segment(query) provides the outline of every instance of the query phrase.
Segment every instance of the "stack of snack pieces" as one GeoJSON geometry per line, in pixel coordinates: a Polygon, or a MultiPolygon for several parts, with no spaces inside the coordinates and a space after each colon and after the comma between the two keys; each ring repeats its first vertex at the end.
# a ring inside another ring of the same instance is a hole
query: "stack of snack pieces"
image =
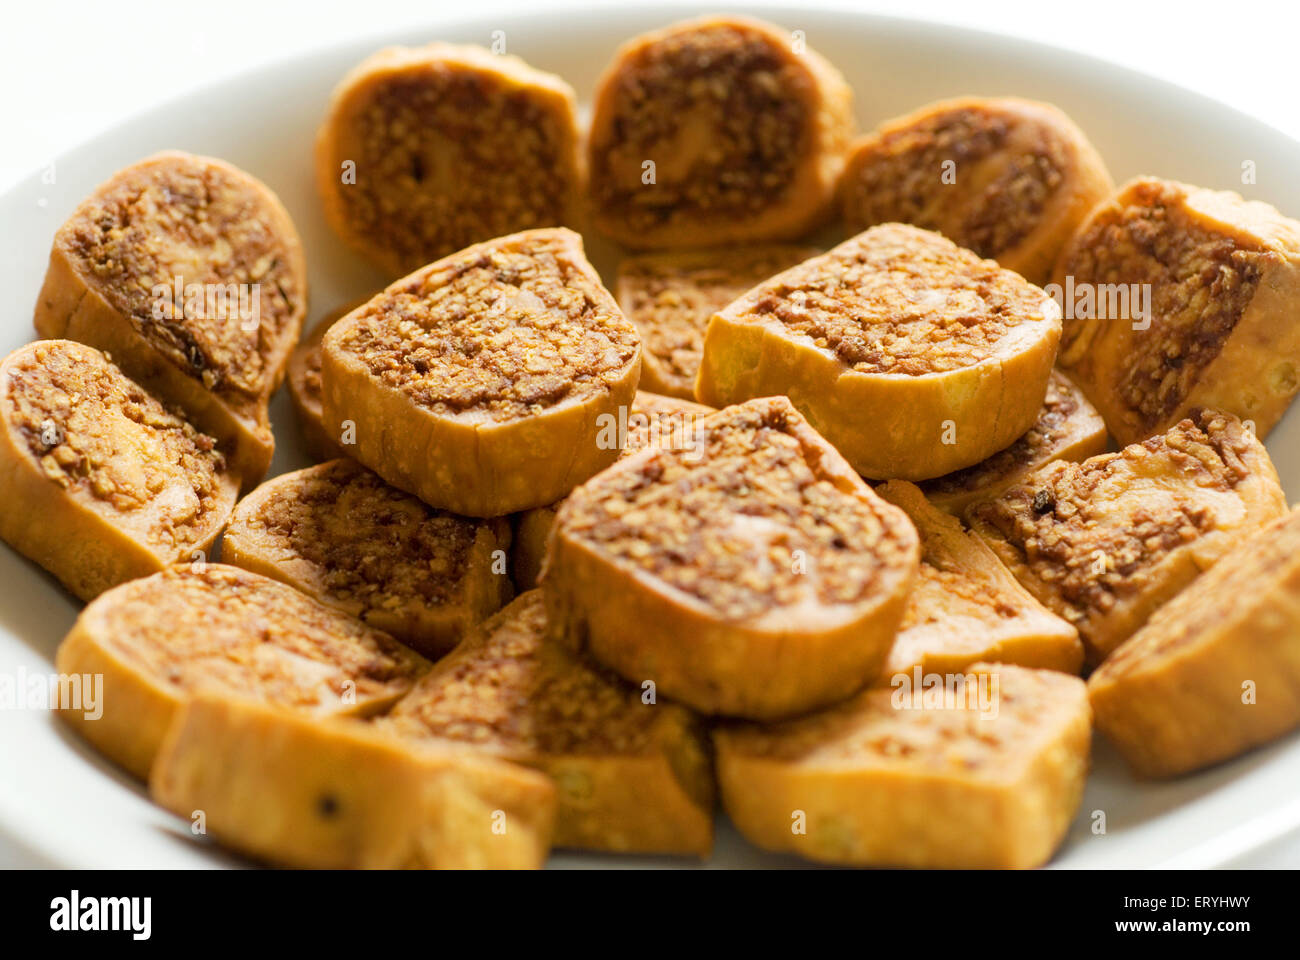
{"type": "Polygon", "coordinates": [[[267,186],[221,160],[168,152],[121,170],[83,202],[56,234],[31,342],[0,363],[0,536],[87,603],[57,652],[57,670],[105,677],[103,716],[62,709],[58,716],[182,817],[202,808],[212,840],[262,862],[299,867],[536,868],[558,848],[709,858],[717,805],[755,847],[848,866],[1019,868],[1046,864],[1065,840],[1083,797],[1095,725],[1142,777],[1178,776],[1227,760],[1300,727],[1300,529],[1263,442],[1300,387],[1300,225],[1262,203],[1148,176],[1116,188],[1087,136],[1057,107],[1014,98],[959,98],[925,106],[854,141],[852,91],[834,66],[777,26],[724,16],[683,22],[628,41],[599,79],[585,133],[568,84],[515,58],[443,43],[379,51],[341,80],[315,142],[316,185],[330,229],[380,271],[369,295],[321,316],[308,333],[305,259],[290,217],[267,186]],[[275,449],[267,403],[286,379],[309,465],[262,481],[275,449]],[[586,223],[626,254],[607,279],[586,258],[586,223]]]}

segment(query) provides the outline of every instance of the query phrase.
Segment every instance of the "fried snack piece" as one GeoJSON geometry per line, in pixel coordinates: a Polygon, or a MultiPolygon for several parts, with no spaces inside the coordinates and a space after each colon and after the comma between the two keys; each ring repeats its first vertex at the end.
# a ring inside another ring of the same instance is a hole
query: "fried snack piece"
{"type": "Polygon", "coordinates": [[[1139,177],[1093,211],[1063,253],[1054,273],[1067,309],[1059,362],[1091,398],[1120,444],[1135,442],[1166,429],[1197,407],[1216,408],[1254,422],[1256,433],[1263,439],[1283,415],[1300,386],[1300,325],[1294,321],[1300,296],[1300,222],[1284,217],[1270,205],[1170,181],[1139,177]]]}
{"type": "Polygon", "coordinates": [[[239,484],[213,440],[154,399],[97,350],[72,341],[56,340],[31,343],[8,355],[0,367],[0,538],[53,574],[75,595],[87,601],[119,583],[154,573],[175,562],[205,557],[232,512],[239,484]]]}
{"type": "Polygon", "coordinates": [[[1044,864],[1058,847],[1081,801],[1090,753],[1090,713],[1082,680],[1062,673],[1000,664],[975,664],[944,691],[873,688],[832,709],[777,725],[731,724],[715,730],[719,786],[724,808],[741,833],[760,847],[837,864],[946,868],[1029,868],[1044,864]]]}
{"type": "Polygon", "coordinates": [[[891,481],[876,488],[877,495],[905,511],[918,531],[921,544],[920,574],[882,674],[882,683],[920,667],[921,674],[961,672],[970,664],[982,660],[1078,673],[1083,663],[1083,648],[1075,628],[1048,610],[1020,585],[989,547],[962,527],[961,522],[930,505],[918,487],[905,481],[891,481]]]}
{"type": "Polygon", "coordinates": [[[364,715],[385,709],[407,692],[429,662],[390,638],[280,583],[234,567],[214,563],[173,567],[144,579],[130,581],[99,597],[85,608],[57,651],[56,670],[63,674],[104,675],[103,716],[88,719],[78,710],[62,710],[59,715],[111,760],[144,779],[174,713],[191,693],[200,689],[258,699],[316,715],[364,715]]]}
{"type": "Polygon", "coordinates": [[[552,777],[559,791],[555,845],[607,851],[708,856],[713,841],[713,784],[706,733],[699,719],[683,707],[665,702],[644,703],[642,690],[604,674],[553,641],[545,639],[545,611],[540,591],[529,591],[492,618],[432,670],[375,726],[400,737],[428,740],[440,748],[468,750],[535,767],[552,777]]]}
{"type": "Polygon", "coordinates": [[[356,720],[317,719],[258,702],[199,693],[183,706],[168,732],[150,776],[150,791],[156,802],[187,820],[202,810],[207,831],[220,843],[270,863],[303,868],[534,869],[544,865],[553,828],[555,790],[545,777],[515,765],[484,758],[457,756],[384,737],[356,720]]]}
{"type": "Polygon", "coordinates": [[[1236,543],[1286,511],[1286,501],[1270,458],[1255,436],[1230,415],[1200,409],[1162,435],[1080,463],[1052,462],[993,500],[974,505],[966,516],[973,530],[982,536],[1019,580],[1038,600],[1078,628],[1089,664],[1095,666],[1147,621],[1151,614],[1219,560],[1236,543]]]}
{"type": "Polygon", "coordinates": [[[468,519],[438,510],[389,485],[372,472],[350,460],[339,459],[267,480],[239,503],[223,536],[222,561],[279,580],[386,633],[434,659],[454,647],[471,627],[500,608],[513,593],[505,561],[511,541],[508,521],[468,519]]]}
{"type": "Polygon", "coordinates": [[[515,517],[511,558],[511,576],[516,590],[521,592],[539,586],[549,536],[562,501],[554,504],[525,511],[515,517]]]}
{"type": "MultiPolygon", "coordinates": [[[[681,446],[691,442],[694,421],[713,412],[713,408],[670,397],[661,396],[639,389],[625,424],[621,423],[620,457],[626,457],[648,446],[681,446]]],[[[537,585],[545,557],[547,540],[560,504],[556,503],[526,511],[516,518],[513,553],[511,558],[512,574],[517,590],[527,590],[537,585]]],[[[620,421],[626,411],[620,408],[620,421]]]]}
{"type": "Polygon", "coordinates": [[[1107,452],[1107,431],[1101,416],[1074,383],[1057,369],[1053,369],[1049,378],[1045,400],[1034,425],[1010,446],[975,465],[920,484],[928,500],[937,507],[956,516],[961,516],[969,506],[978,501],[991,499],[1039,468],[1055,460],[1078,461],[1107,452]]]}
{"type": "Polygon", "coordinates": [[[45,280],[35,310],[35,328],[41,337],[74,339],[106,351],[126,374],[167,403],[180,407],[194,424],[223,443],[232,466],[249,490],[266,473],[274,448],[266,405],[280,382],[307,308],[306,265],[296,228],[278,198],[261,182],[221,160],[168,150],[119,171],[84,200],[56,234],[45,280]]]}
{"type": "Polygon", "coordinates": [[[860,473],[879,479],[926,480],[975,464],[1008,446],[1032,427],[1041,410],[1060,332],[1060,309],[1042,290],[936,234],[903,224],[886,224],[872,228],[756,287],[713,316],[708,328],[696,389],[699,401],[719,407],[753,397],[784,394],[860,473]]]}
{"type": "Polygon", "coordinates": [[[598,82],[588,145],[589,188],[595,225],[614,240],[634,249],[713,246],[798,238],[829,218],[853,128],[852,92],[839,71],[810,49],[799,50],[792,33],[762,21],[734,16],[713,16],[681,22],[637,37],[622,45],[598,82]]]}
{"type": "Polygon", "coordinates": [[[1098,728],[1116,745],[1134,770],[1144,776],[1165,777],[1190,772],[1228,759],[1300,726],[1300,510],[1295,510],[1238,545],[1195,583],[1158,611],[1089,678],[1088,689],[1098,728]]]}
{"type": "Polygon", "coordinates": [[[643,363],[640,388],[666,396],[692,400],[706,329],[711,316],[758,283],[821,252],[815,247],[788,245],[762,245],[640,255],[624,259],[619,266],[615,295],[626,316],[635,324],[643,341],[643,363]]]}
{"type": "Polygon", "coordinates": [[[542,580],[551,635],[581,649],[635,684],[653,681],[660,693],[703,712],[767,719],[793,715],[844,698],[878,676],[901,619],[920,559],[917,534],[903,512],[881,500],[783,397],[749,401],[701,419],[687,448],[648,448],[616,464],[575,491],[558,510],[542,580]]]}
{"type": "Polygon", "coordinates": [[[342,431],[336,427],[326,427],[323,418],[321,384],[321,365],[322,341],[327,330],[338,320],[367,301],[360,300],[330,312],[318,322],[292,352],[287,368],[287,382],[301,436],[308,453],[314,460],[321,462],[345,456],[346,452],[339,442],[342,431]]]}
{"type": "Polygon", "coordinates": [[[1091,209],[1115,189],[1102,159],[1080,129],[1061,110],[1049,104],[1016,98],[965,97],[932,103],[908,115],[889,120],[854,144],[839,187],[843,218],[853,233],[883,222],[905,222],[937,232],[1039,285],[1048,283],[1058,254],[1091,209]]]}
{"type": "Polygon", "coordinates": [[[376,52],[346,75],[334,92],[315,145],[316,182],[328,223],[350,247],[395,278],[472,244],[509,233],[573,221],[581,187],[575,92],[559,76],[534,69],[517,57],[494,54],[480,47],[434,43],[417,48],[393,47],[376,52]]]}
{"type": "Polygon", "coordinates": [[[565,228],[524,232],[480,244],[430,265],[397,282],[334,325],[324,337],[322,360],[323,411],[326,422],[354,424],[356,443],[348,452],[388,481],[437,507],[468,516],[497,516],[552,503],[616,459],[618,447],[600,443],[601,428],[634,396],[640,365],[640,339],[584,256],[581,237],[565,228]]]}

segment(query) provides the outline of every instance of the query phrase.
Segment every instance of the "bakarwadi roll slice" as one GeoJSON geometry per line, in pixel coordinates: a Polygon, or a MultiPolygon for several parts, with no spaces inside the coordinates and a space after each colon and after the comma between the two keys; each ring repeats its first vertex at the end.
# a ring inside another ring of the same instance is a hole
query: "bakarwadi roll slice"
{"type": "Polygon", "coordinates": [[[539,591],[528,591],[482,625],[417,684],[376,726],[394,735],[453,751],[500,758],[534,767],[549,775],[556,784],[558,804],[555,845],[605,851],[709,856],[713,837],[713,784],[705,726],[690,710],[624,682],[546,636],[544,605],[539,591]]]}
{"type": "Polygon", "coordinates": [[[163,737],[181,705],[197,690],[264,701],[315,715],[364,715],[384,710],[408,691],[429,662],[384,634],[281,583],[244,570],[221,564],[190,564],[129,582],[101,595],[84,609],[57,651],[55,665],[60,674],[103,676],[103,711],[98,717],[70,708],[58,713],[97,749],[138,777],[145,778],[163,737]]]}
{"type": "Polygon", "coordinates": [[[691,443],[672,449],[650,447],[624,459],[575,491],[558,510],[542,580],[551,634],[590,655],[634,684],[654,683],[658,693],[704,712],[762,718],[788,716],[842,699],[877,677],[891,645],[918,569],[918,534],[902,511],[880,499],[784,398],[765,398],[734,406],[697,421],[691,443]]]}
{"type": "Polygon", "coordinates": [[[596,84],[587,153],[592,214],[596,227],[626,247],[643,249],[719,246],[798,238],[828,220],[853,128],[852,92],[839,71],[809,47],[801,35],[751,18],[718,15],[686,21],[633,38],[621,47],[596,84]]]}
{"type": "Polygon", "coordinates": [[[34,324],[41,337],[77,340],[105,351],[124,372],[166,403],[180,407],[199,428],[221,440],[229,460],[248,489],[266,473],[274,448],[266,406],[282,379],[308,305],[304,253],[293,222],[274,192],[252,176],[221,160],[168,150],[120,170],[87,197],[56,233],[45,280],[36,305],[34,324]]]}
{"type": "Polygon", "coordinates": [[[213,439],[152,397],[97,350],[70,340],[32,342],[7,356],[0,368],[0,538],[47,570],[84,601],[124,581],[153,574],[174,563],[205,559],[231,514],[240,483],[213,439]]]}
{"type": "Polygon", "coordinates": [[[976,463],[1006,447],[1031,428],[1041,409],[1061,330],[1059,307],[1044,291],[937,234],[902,224],[883,224],[762,283],[714,315],[707,330],[695,394],[702,403],[720,407],[754,397],[784,394],[862,475],[876,479],[927,480],[976,463]]]}
{"type": "Polygon", "coordinates": [[[467,518],[433,508],[393,486],[352,460],[340,459],[281,475],[263,483],[237,505],[222,539],[222,561],[281,581],[390,635],[428,656],[437,657],[454,647],[472,626],[500,608],[513,594],[507,563],[511,529],[507,520],[467,518]]]}
{"type": "Polygon", "coordinates": [[[394,284],[333,325],[324,337],[321,372],[324,422],[353,427],[353,445],[343,438],[346,452],[392,484],[424,499],[430,505],[468,516],[497,516],[552,503],[617,458],[619,448],[603,441],[602,429],[633,399],[640,370],[640,340],[584,255],[580,236],[563,228],[528,231],[476,245],[421,269],[394,284]]]}

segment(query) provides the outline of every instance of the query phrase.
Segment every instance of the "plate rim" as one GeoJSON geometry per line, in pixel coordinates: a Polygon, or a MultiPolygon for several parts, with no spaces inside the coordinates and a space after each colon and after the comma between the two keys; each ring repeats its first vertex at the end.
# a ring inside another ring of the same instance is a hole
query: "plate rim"
{"type": "MultiPolygon", "coordinates": [[[[603,18],[623,21],[655,18],[665,24],[699,14],[699,8],[681,0],[630,3],[613,8],[593,8],[576,0],[558,0],[543,11],[493,12],[450,11],[400,25],[391,25],[302,49],[286,57],[264,61],[140,107],[54,156],[49,164],[62,165],[121,136],[123,131],[177,110],[197,99],[217,96],[225,89],[292,74],[323,58],[355,50],[376,50],[386,45],[413,44],[416,33],[435,39],[439,30],[463,29],[474,24],[532,24],[556,34],[564,17],[580,10],[603,19],[584,25],[596,33],[608,28],[603,18]]],[[[1173,97],[1187,106],[1206,104],[1263,129],[1286,143],[1300,157],[1300,141],[1292,134],[1217,97],[1184,86],[1131,65],[1112,61],[1098,54],[1045,41],[964,24],[845,7],[815,0],[805,5],[721,3],[714,12],[725,15],[747,15],[787,24],[803,16],[829,27],[829,17],[851,19],[867,29],[875,25],[909,37],[923,36],[926,43],[988,48],[990,55],[1016,57],[1032,71],[1045,57],[1060,61],[1062,73],[1094,74],[1105,70],[1126,86],[1139,85],[1154,99],[1173,97]]],[[[1219,866],[1300,832],[1300,803],[1300,799],[1235,825],[1152,867],[1173,868],[1219,866]]],[[[33,820],[16,785],[22,778],[16,775],[12,786],[0,781],[0,836],[19,853],[50,866],[85,866],[75,855],[76,843],[23,830],[33,820]]],[[[0,202],[24,193],[43,168],[18,176],[0,195],[0,202]]],[[[87,757],[61,757],[59,762],[84,763],[87,757]]],[[[34,651],[44,663],[53,661],[34,651]]],[[[219,867],[227,865],[215,862],[203,866],[219,867]]]]}

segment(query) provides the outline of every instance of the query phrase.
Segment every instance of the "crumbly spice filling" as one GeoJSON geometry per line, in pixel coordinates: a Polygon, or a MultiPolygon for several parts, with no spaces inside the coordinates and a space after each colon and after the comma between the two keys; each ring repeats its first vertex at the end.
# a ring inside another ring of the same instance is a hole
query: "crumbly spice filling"
{"type": "Polygon", "coordinates": [[[719,24],[671,34],[623,61],[614,82],[610,139],[593,151],[591,184],[597,208],[618,214],[632,229],[653,229],[668,222],[706,218],[738,219],[763,212],[790,190],[814,133],[809,107],[815,82],[803,64],[767,36],[735,24],[719,24]],[[643,178],[645,161],[656,163],[655,183],[646,185],[643,178]]]}
{"type": "Polygon", "coordinates": [[[322,344],[318,341],[304,350],[301,370],[300,395],[303,405],[316,412],[322,411],[323,401],[321,373],[322,367],[322,344]]]}
{"type": "Polygon", "coordinates": [[[291,587],[227,567],[209,565],[199,573],[187,568],[173,568],[137,584],[104,614],[104,641],[149,674],[182,691],[213,688],[288,706],[338,708],[341,697],[355,696],[357,702],[404,691],[425,668],[424,661],[386,635],[319,605],[291,587]]]}
{"type": "Polygon", "coordinates": [[[963,219],[959,233],[963,244],[987,257],[1012,249],[1036,229],[1049,202],[1064,181],[1063,170],[1067,161],[1059,144],[1049,140],[1038,150],[1013,157],[984,190],[979,202],[963,219]]]}
{"type": "Polygon", "coordinates": [[[1223,562],[1217,563],[1198,580],[1195,588],[1183,592],[1137,635],[1110,655],[1098,671],[1114,677],[1156,663],[1155,659],[1194,643],[1203,638],[1239,610],[1268,601],[1268,592],[1285,573],[1293,569],[1300,552],[1300,512],[1292,512],[1287,518],[1269,527],[1268,534],[1252,537],[1249,551],[1236,551],[1223,562]]]}
{"type": "Polygon", "coordinates": [[[743,725],[734,741],[740,754],[812,767],[888,767],[994,776],[1012,766],[1017,766],[1068,706],[1062,695],[1078,680],[1049,671],[1029,671],[997,664],[989,672],[997,678],[997,717],[992,717],[979,709],[973,693],[963,694],[970,707],[950,709],[898,709],[892,703],[893,689],[872,689],[840,705],[795,720],[761,726],[743,725]]]}
{"type": "Polygon", "coordinates": [[[70,350],[56,343],[40,343],[10,365],[5,416],[11,430],[19,435],[47,478],[73,495],[98,500],[125,514],[151,510],[148,538],[152,544],[172,550],[203,539],[210,531],[213,511],[219,509],[226,463],[214,440],[168,410],[106,360],[90,362],[95,353],[88,349],[70,350]]]}
{"type": "Polygon", "coordinates": [[[950,559],[927,552],[923,556],[919,571],[920,576],[904,614],[899,633],[915,627],[946,622],[958,616],[995,624],[1018,617],[1024,611],[1009,601],[1007,596],[988,583],[953,565],[950,559]]]}
{"type": "Polygon", "coordinates": [[[518,756],[573,754],[636,754],[652,749],[655,724],[664,708],[642,704],[638,690],[608,676],[544,639],[545,617],[540,592],[533,591],[484,627],[484,632],[444,662],[393,709],[392,720],[408,731],[412,720],[418,722],[416,733],[518,756]]]}
{"type": "MultiPolygon", "coordinates": [[[[1150,328],[1136,336],[1114,375],[1113,388],[1124,405],[1140,417],[1141,425],[1152,429],[1172,414],[1193,389],[1205,368],[1218,356],[1256,292],[1264,267],[1275,255],[1235,237],[1209,229],[1186,211],[1186,193],[1176,184],[1149,180],[1139,185],[1122,208],[1097,217],[1073,243],[1063,271],[1080,282],[1151,285],[1150,328]]],[[[1066,321],[1061,344],[1062,355],[1077,353],[1075,341],[1087,342],[1095,331],[1096,320],[1066,321]]]]}
{"type": "Polygon", "coordinates": [[[848,184],[847,209],[853,222],[865,225],[896,220],[935,230],[984,257],[993,258],[1023,241],[1038,225],[1046,207],[1064,182],[1069,161],[1065,146],[1042,125],[997,111],[965,107],[934,114],[915,124],[886,133],[872,148],[870,158],[856,167],[848,184]],[[945,163],[955,164],[956,185],[942,180],[945,163]]]}
{"type": "Polygon", "coordinates": [[[695,429],[693,449],[658,449],[651,457],[624,461],[571,495],[558,517],[565,533],[708,604],[719,618],[736,623],[756,618],[777,608],[857,603],[874,595],[884,579],[905,566],[908,543],[892,520],[871,501],[835,485],[818,470],[818,452],[806,449],[790,431],[793,408],[774,405],[739,405],[701,421],[695,429]]]}
{"type": "Polygon", "coordinates": [[[672,376],[692,383],[699,369],[705,331],[713,314],[759,283],[816,253],[806,247],[765,247],[712,251],[706,255],[649,256],[627,259],[619,270],[624,308],[641,335],[644,348],[672,376]]]}
{"type": "Polygon", "coordinates": [[[61,234],[81,273],[114,308],[128,317],[139,334],[174,365],[212,390],[242,400],[260,400],[268,391],[275,374],[266,359],[306,299],[295,278],[284,242],[263,200],[250,185],[197,158],[187,157],[144,168],[129,169],[84,203],[61,234]],[[191,284],[203,285],[202,305],[185,289],[191,284]],[[182,278],[181,297],[176,296],[176,277],[182,278]],[[165,298],[156,296],[155,287],[168,289],[165,298]]]}
{"type": "Polygon", "coordinates": [[[790,333],[810,340],[857,372],[920,375],[964,369],[994,355],[1000,341],[1020,323],[1045,321],[1048,299],[1044,292],[990,260],[983,260],[934,233],[901,224],[885,224],[873,228],[828,253],[808,261],[768,283],[737,319],[743,322],[778,322],[790,333]]]}
{"type": "Polygon", "coordinates": [[[1253,458],[1250,437],[1238,421],[1217,413],[1199,410],[1192,419],[1182,420],[1167,433],[1081,463],[1053,463],[998,498],[972,507],[972,516],[989,525],[1020,554],[1035,577],[1050,588],[1059,601],[1054,610],[1077,626],[1145,588],[1142,575],[1174,551],[1189,545],[1215,527],[1216,513],[1200,491],[1229,492],[1253,473],[1247,457],[1253,458]],[[1162,474],[1180,479],[1157,490],[1144,483],[1145,495],[1134,495],[1133,480],[1162,474]]]}
{"type": "Polygon", "coordinates": [[[415,601],[431,606],[451,603],[460,597],[474,572],[470,567],[470,554],[480,531],[491,530],[490,522],[465,518],[432,508],[416,498],[385,483],[377,475],[350,461],[339,460],[309,472],[291,487],[283,487],[247,520],[250,528],[270,538],[282,551],[310,562],[318,572],[325,592],[336,600],[359,604],[363,611],[395,609],[415,601]]]}
{"type": "Polygon", "coordinates": [[[1081,410],[1081,398],[1076,388],[1054,370],[1049,379],[1044,405],[1033,426],[1010,446],[975,465],[920,484],[926,494],[946,494],[985,489],[1029,466],[1045,462],[1058,450],[1075,439],[1071,420],[1081,410]]]}
{"type": "Polygon", "coordinates": [[[580,400],[603,393],[635,357],[640,342],[634,329],[603,290],[575,261],[560,238],[534,238],[478,250],[371,300],[349,323],[339,346],[359,358],[373,376],[435,415],[454,415],[472,412],[500,421],[526,416],[571,399],[580,400]]]}
{"type": "Polygon", "coordinates": [[[649,446],[686,448],[693,442],[695,427],[701,418],[715,412],[712,408],[679,399],[659,396],[642,391],[637,393],[631,409],[620,457],[627,457],[649,446]]]}
{"type": "Polygon", "coordinates": [[[356,153],[357,181],[339,189],[348,222],[362,237],[394,253],[411,270],[477,242],[522,230],[562,223],[574,186],[573,131],[564,114],[534,92],[489,73],[460,64],[438,62],[414,72],[389,77],[350,109],[345,141],[356,153]]]}

